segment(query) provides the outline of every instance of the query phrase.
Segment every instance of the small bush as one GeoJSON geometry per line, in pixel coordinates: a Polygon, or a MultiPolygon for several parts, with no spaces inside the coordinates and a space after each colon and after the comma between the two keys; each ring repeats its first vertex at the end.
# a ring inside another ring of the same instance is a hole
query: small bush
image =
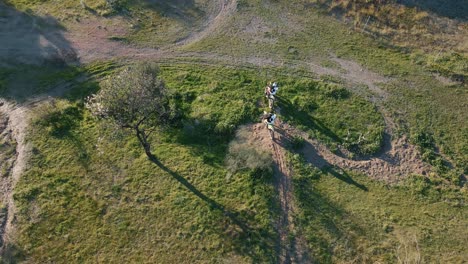
{"type": "Polygon", "coordinates": [[[240,171],[249,170],[251,175],[256,178],[261,177],[269,177],[266,175],[271,175],[272,158],[270,154],[264,151],[260,151],[256,146],[252,145],[249,141],[250,133],[244,126],[237,131],[235,139],[229,144],[229,152],[226,158],[226,166],[230,176],[240,171]]]}
{"type": "Polygon", "coordinates": [[[256,116],[256,110],[253,104],[247,104],[241,100],[237,100],[239,101],[234,101],[227,104],[226,105],[221,114],[215,127],[215,132],[219,134],[226,135],[232,134],[237,128],[241,124],[248,120],[251,120],[253,116],[256,116]]]}
{"type": "Polygon", "coordinates": [[[416,132],[411,135],[411,140],[413,143],[413,144],[417,145],[422,148],[431,148],[431,150],[434,146],[434,140],[432,134],[422,131],[418,131],[420,132],[416,132]]]}

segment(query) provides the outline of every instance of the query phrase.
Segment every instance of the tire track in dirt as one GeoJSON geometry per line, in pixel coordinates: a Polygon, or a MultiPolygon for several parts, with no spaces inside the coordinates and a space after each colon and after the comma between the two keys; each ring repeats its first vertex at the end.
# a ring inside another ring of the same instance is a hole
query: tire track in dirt
{"type": "Polygon", "coordinates": [[[14,224],[16,207],[13,198],[13,191],[27,165],[31,149],[30,145],[26,143],[25,138],[27,127],[29,122],[28,117],[28,107],[15,105],[0,99],[0,113],[6,116],[8,121],[5,129],[16,144],[16,153],[12,158],[13,166],[7,177],[2,178],[3,194],[3,200],[6,211],[4,221],[2,224],[2,229],[0,230],[1,238],[1,242],[0,255],[2,255],[9,242],[11,242],[15,235],[14,224]]]}
{"type": "Polygon", "coordinates": [[[227,18],[236,11],[237,7],[237,0],[217,0],[218,2],[216,10],[210,14],[209,18],[202,25],[200,30],[195,31],[186,37],[179,40],[175,43],[175,46],[184,46],[189,44],[194,43],[204,38],[209,35],[215,31],[221,26],[222,26],[227,18]]]}
{"type": "Polygon", "coordinates": [[[175,48],[192,44],[208,36],[224,25],[227,19],[237,11],[237,0],[217,0],[213,11],[209,12],[206,20],[198,29],[194,29],[189,35],[171,44],[157,48],[145,48],[129,45],[120,41],[115,41],[111,39],[114,36],[121,36],[126,34],[125,23],[117,19],[108,19],[106,25],[98,19],[94,19],[80,22],[71,26],[68,32],[65,32],[65,38],[68,39],[78,58],[81,63],[88,63],[100,60],[106,60],[118,58],[137,59],[148,59],[173,58],[185,53],[175,51],[175,48]]]}
{"type": "Polygon", "coordinates": [[[279,259],[279,263],[311,263],[305,241],[294,225],[294,214],[295,207],[293,195],[292,174],[291,168],[287,161],[286,154],[286,150],[289,140],[288,133],[284,128],[279,119],[276,120],[280,124],[277,128],[274,137],[272,141],[264,124],[256,124],[250,127],[253,135],[251,136],[252,144],[258,145],[259,143],[264,149],[272,154],[273,162],[273,170],[275,182],[275,187],[277,192],[280,209],[280,213],[278,219],[276,219],[275,226],[278,233],[277,252],[279,259]]]}

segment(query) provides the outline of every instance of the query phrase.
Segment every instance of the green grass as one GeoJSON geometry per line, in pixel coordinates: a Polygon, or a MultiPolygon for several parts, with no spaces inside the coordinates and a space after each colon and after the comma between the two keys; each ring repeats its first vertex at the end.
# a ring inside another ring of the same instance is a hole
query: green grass
{"type": "Polygon", "coordinates": [[[369,154],[373,154],[380,150],[383,138],[384,123],[382,118],[373,105],[361,98],[352,94],[346,89],[342,85],[304,79],[291,78],[282,82],[282,86],[280,94],[279,105],[282,109],[284,119],[309,133],[310,137],[316,138],[325,142],[333,149],[337,149],[338,145],[342,145],[356,154],[364,155],[369,154]],[[362,135],[367,139],[358,141],[362,135]]]}
{"type": "Polygon", "coordinates": [[[99,251],[99,261],[117,261],[123,253],[128,261],[145,262],[163,261],[167,262],[214,261],[228,257],[244,261],[249,258],[259,261],[270,261],[276,255],[272,254],[274,233],[270,221],[271,217],[269,197],[273,194],[271,183],[260,183],[253,180],[248,172],[236,173],[228,182],[225,177],[227,172],[222,166],[227,142],[205,137],[197,140],[211,140],[212,147],[199,148],[171,140],[172,136],[160,135],[160,139],[153,142],[156,155],[168,169],[185,178],[203,194],[233,212],[241,222],[248,226],[250,234],[245,233],[228,217],[181,185],[169,174],[147,160],[138,143],[132,135],[121,134],[118,138],[109,138],[113,131],[106,131],[85,111],[67,101],[60,101],[48,109],[37,109],[46,115],[33,126],[31,142],[34,146],[33,167],[22,178],[14,194],[20,211],[18,216],[20,232],[19,245],[24,255],[40,262],[47,260],[56,262],[87,261],[94,259],[99,251]],[[62,116],[59,120],[50,116],[57,112],[62,116]],[[251,243],[245,241],[249,236],[254,238],[251,243]]]}
{"type": "MultiPolygon", "coordinates": [[[[180,64],[176,66],[161,65],[161,75],[173,92],[173,98],[183,111],[184,119],[178,128],[156,134],[152,141],[155,154],[167,169],[161,169],[147,159],[135,137],[124,132],[118,133],[91,117],[81,102],[80,90],[89,91],[86,82],[72,89],[69,96],[38,108],[28,138],[33,147],[33,155],[30,168],[21,179],[15,191],[15,198],[19,210],[18,217],[19,238],[17,246],[20,255],[39,261],[86,261],[97,258],[103,261],[117,260],[124,253],[129,261],[216,262],[226,258],[236,262],[275,262],[276,235],[273,224],[277,209],[271,177],[259,176],[256,170],[244,169],[229,176],[224,162],[233,133],[240,124],[255,122],[263,109],[257,107],[257,101],[262,98],[264,80],[259,79],[254,71],[229,68],[180,64]],[[204,195],[202,199],[177,181],[173,175],[182,176],[204,195]],[[233,213],[238,220],[226,216],[218,209],[220,205],[233,213]],[[248,227],[248,231],[242,230],[235,221],[239,221],[248,227]]],[[[304,90],[306,83],[326,87],[326,85],[306,79],[295,81],[285,78],[284,93],[304,90]]],[[[328,102],[338,108],[348,104],[362,106],[361,102],[350,100],[340,101],[323,95],[319,102],[324,104],[328,102]]],[[[355,122],[356,128],[366,125],[355,122]]],[[[377,112],[365,112],[371,116],[377,112]]]]}
{"type": "Polygon", "coordinates": [[[464,246],[468,241],[467,225],[468,209],[465,203],[467,195],[458,191],[438,190],[421,177],[415,175],[399,186],[389,186],[350,172],[344,172],[331,168],[321,171],[308,164],[297,154],[290,154],[289,159],[293,165],[293,179],[294,195],[298,209],[296,220],[307,241],[315,260],[321,263],[364,262],[376,262],[391,263],[401,261],[415,261],[419,255],[421,263],[443,262],[448,263],[460,263],[467,258],[464,246]],[[354,182],[366,187],[366,191],[336,177],[336,173],[352,178],[354,182]]]}

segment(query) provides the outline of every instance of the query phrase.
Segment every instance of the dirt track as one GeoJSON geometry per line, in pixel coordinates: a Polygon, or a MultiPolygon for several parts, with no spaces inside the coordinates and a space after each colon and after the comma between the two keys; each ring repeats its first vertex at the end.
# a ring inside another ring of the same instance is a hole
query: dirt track
{"type": "Polygon", "coordinates": [[[289,133],[283,126],[278,117],[277,122],[280,124],[275,134],[274,140],[271,140],[264,124],[257,124],[246,127],[252,134],[250,138],[251,144],[256,147],[261,146],[261,148],[271,153],[273,158],[275,184],[279,200],[281,212],[276,222],[276,226],[279,236],[277,247],[280,263],[311,263],[305,240],[294,226],[294,214],[295,206],[292,191],[292,172],[286,157],[286,150],[289,140],[289,133]]]}
{"type": "Polygon", "coordinates": [[[13,191],[17,182],[18,182],[27,165],[30,150],[30,146],[26,143],[25,138],[28,121],[27,116],[28,108],[24,106],[16,106],[0,99],[0,113],[8,117],[5,129],[3,130],[9,133],[3,137],[10,137],[10,141],[14,141],[16,145],[16,154],[10,158],[9,162],[13,163],[13,166],[6,177],[1,178],[2,185],[3,203],[6,209],[6,216],[7,216],[2,225],[3,229],[0,232],[2,236],[1,239],[2,248],[0,249],[0,253],[3,251],[4,247],[14,236],[14,230],[13,226],[15,211],[16,210],[13,198],[13,191]]]}

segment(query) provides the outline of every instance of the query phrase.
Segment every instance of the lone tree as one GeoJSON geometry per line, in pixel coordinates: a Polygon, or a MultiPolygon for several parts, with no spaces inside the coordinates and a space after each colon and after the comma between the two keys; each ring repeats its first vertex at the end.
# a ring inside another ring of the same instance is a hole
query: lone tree
{"type": "Polygon", "coordinates": [[[121,128],[133,130],[144,149],[146,154],[149,158],[153,158],[150,145],[148,139],[151,133],[158,127],[164,127],[170,124],[174,120],[175,112],[170,103],[167,90],[163,81],[158,77],[159,73],[158,67],[153,64],[147,63],[141,63],[126,68],[116,75],[110,77],[102,83],[100,91],[87,99],[87,106],[95,116],[113,121],[121,128]]]}

